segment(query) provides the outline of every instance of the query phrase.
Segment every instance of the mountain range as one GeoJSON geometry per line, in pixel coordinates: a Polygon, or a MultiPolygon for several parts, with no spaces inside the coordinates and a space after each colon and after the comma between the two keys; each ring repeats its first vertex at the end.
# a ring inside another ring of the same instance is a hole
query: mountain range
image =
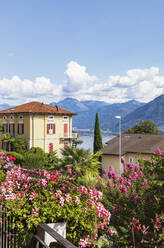
{"type": "Polygon", "coordinates": [[[156,123],[156,124],[159,128],[161,132],[164,132],[164,94],[160,96],[151,101],[143,106],[142,106],[138,108],[134,111],[130,113],[127,114],[122,120],[122,129],[124,130],[128,128],[129,127],[133,127],[135,123],[136,124],[137,124],[141,121],[139,120],[151,120],[156,123]]]}
{"type": "MultiPolygon", "coordinates": [[[[78,114],[73,117],[72,126],[76,129],[94,129],[94,125],[96,112],[98,112],[99,116],[100,125],[101,129],[105,130],[109,130],[115,133],[118,133],[118,119],[114,118],[117,115],[121,116],[121,123],[122,131],[137,124],[142,120],[150,120],[154,121],[162,132],[164,132],[164,94],[147,103],[145,103],[133,100],[127,102],[110,104],[106,102],[102,101],[86,100],[88,101],[80,101],[74,98],[65,98],[64,100],[57,102],[53,102],[49,104],[52,106],[57,105],[61,108],[69,110],[78,114]]],[[[3,103],[5,104],[0,104],[0,110],[6,109],[13,106],[3,103]]]]}
{"type": "Polygon", "coordinates": [[[120,103],[110,104],[106,102],[100,101],[80,101],[76,99],[72,98],[65,98],[65,99],[56,103],[56,102],[51,103],[52,106],[57,104],[60,108],[67,109],[76,113],[77,113],[77,115],[73,117],[73,127],[77,129],[94,129],[94,125],[96,112],[98,112],[101,129],[107,130],[107,129],[114,132],[117,132],[117,126],[118,120],[114,117],[117,115],[121,115],[119,116],[124,117],[129,113],[130,113],[135,110],[139,107],[143,106],[145,103],[140,102],[133,100],[124,103],[120,103]]]}

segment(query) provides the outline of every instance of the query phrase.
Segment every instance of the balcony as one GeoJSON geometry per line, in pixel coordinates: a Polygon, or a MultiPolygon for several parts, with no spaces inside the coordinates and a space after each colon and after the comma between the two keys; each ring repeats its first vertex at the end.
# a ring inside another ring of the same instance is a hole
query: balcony
{"type": "Polygon", "coordinates": [[[77,137],[77,133],[67,134],[69,133],[63,133],[65,134],[61,137],[59,138],[63,140],[66,139],[76,139],[77,137]]]}

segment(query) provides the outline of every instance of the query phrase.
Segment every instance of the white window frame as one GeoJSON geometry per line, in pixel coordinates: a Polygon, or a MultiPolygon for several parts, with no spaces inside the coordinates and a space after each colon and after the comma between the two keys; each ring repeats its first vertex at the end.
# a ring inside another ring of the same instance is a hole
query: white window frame
{"type": "Polygon", "coordinates": [[[54,124],[53,123],[49,123],[49,134],[53,134],[53,126],[54,124]]]}

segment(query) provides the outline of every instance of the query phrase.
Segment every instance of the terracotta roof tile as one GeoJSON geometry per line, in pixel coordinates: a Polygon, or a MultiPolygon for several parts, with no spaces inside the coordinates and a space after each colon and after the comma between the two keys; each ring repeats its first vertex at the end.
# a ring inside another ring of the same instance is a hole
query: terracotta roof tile
{"type": "MultiPolygon", "coordinates": [[[[149,154],[153,154],[158,147],[163,151],[164,151],[164,135],[160,135],[142,134],[122,134],[121,137],[121,151],[122,155],[126,154],[127,153],[138,153],[149,154]]],[[[101,150],[102,154],[111,155],[119,155],[119,136],[118,136],[107,142],[107,145],[101,150]]]]}
{"type": "Polygon", "coordinates": [[[72,112],[62,109],[57,106],[52,106],[38,102],[31,102],[27,103],[14,107],[4,110],[0,111],[0,115],[4,114],[19,113],[44,113],[60,115],[61,114],[75,115],[77,113],[72,112]]]}

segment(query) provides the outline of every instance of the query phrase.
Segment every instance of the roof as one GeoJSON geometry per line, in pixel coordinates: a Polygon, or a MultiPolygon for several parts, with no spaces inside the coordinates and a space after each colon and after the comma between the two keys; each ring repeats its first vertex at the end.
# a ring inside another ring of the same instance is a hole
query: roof
{"type": "MultiPolygon", "coordinates": [[[[143,134],[122,134],[121,137],[121,155],[123,155],[127,153],[138,153],[149,154],[153,154],[157,148],[161,148],[159,149],[164,150],[164,135],[143,134]]],[[[118,136],[107,142],[107,144],[101,151],[103,155],[119,155],[119,136],[118,136]]]]}
{"type": "Polygon", "coordinates": [[[21,113],[39,113],[43,114],[44,113],[60,115],[61,114],[74,115],[77,113],[72,112],[62,109],[57,106],[52,106],[38,102],[34,102],[36,101],[32,102],[31,102],[20,105],[15,107],[9,108],[5,110],[0,111],[0,115],[4,114],[21,113]]]}

